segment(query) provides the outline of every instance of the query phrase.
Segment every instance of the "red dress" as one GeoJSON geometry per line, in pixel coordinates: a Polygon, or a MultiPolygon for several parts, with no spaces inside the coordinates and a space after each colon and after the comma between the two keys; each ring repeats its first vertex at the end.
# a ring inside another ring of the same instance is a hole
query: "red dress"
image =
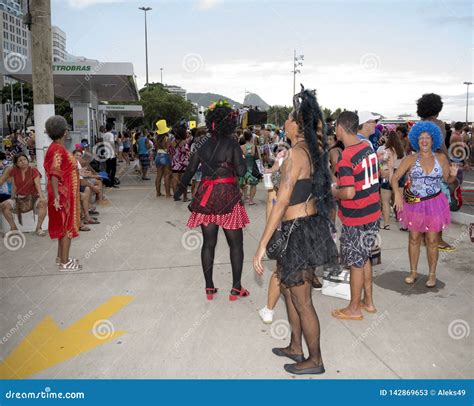
{"type": "Polygon", "coordinates": [[[49,147],[45,157],[44,166],[48,182],[47,188],[48,196],[48,208],[49,224],[48,228],[51,239],[60,239],[64,237],[73,238],[79,236],[80,218],[80,203],[79,178],[77,162],[73,155],[63,146],[57,143],[52,143],[49,147]],[[54,206],[54,195],[51,180],[52,176],[58,178],[58,188],[60,205],[62,206],[60,210],[56,210],[54,206]]]}

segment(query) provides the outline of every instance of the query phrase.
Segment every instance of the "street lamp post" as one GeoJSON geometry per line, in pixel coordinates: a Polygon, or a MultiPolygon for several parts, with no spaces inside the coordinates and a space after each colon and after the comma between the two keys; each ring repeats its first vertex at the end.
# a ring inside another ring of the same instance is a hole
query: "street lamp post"
{"type": "Polygon", "coordinates": [[[140,10],[144,11],[145,19],[145,43],[146,63],[146,85],[147,87],[149,83],[148,64],[148,53],[147,34],[147,11],[149,11],[153,9],[150,7],[139,7],[139,11],[140,10]]]}
{"type": "Polygon", "coordinates": [[[163,69],[161,66],[160,71],[160,81],[163,86],[163,69]]]}
{"type": "Polygon", "coordinates": [[[293,73],[293,95],[297,94],[296,93],[296,74],[302,72],[297,68],[303,66],[304,55],[296,55],[296,50],[294,50],[294,55],[293,64],[294,68],[291,72],[293,73]]]}
{"type": "Polygon", "coordinates": [[[468,81],[462,83],[467,86],[466,97],[466,125],[468,125],[468,117],[469,99],[469,85],[473,84],[471,83],[473,82],[466,82],[468,81]]]}

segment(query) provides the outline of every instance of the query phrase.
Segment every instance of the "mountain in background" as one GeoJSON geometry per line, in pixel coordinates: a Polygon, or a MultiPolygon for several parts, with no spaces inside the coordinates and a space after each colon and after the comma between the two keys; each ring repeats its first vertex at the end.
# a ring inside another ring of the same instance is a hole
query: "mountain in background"
{"type": "Polygon", "coordinates": [[[258,106],[260,110],[264,110],[266,111],[270,107],[261,97],[256,94],[252,93],[248,93],[250,94],[247,94],[244,101],[244,105],[253,107],[258,106]]]}
{"type": "Polygon", "coordinates": [[[231,99],[225,96],[219,94],[209,93],[187,93],[187,99],[190,101],[206,108],[212,103],[217,101],[220,99],[224,99],[228,101],[230,105],[234,105],[237,109],[238,108],[242,107],[242,104],[231,99]]]}
{"type": "MultiPolygon", "coordinates": [[[[242,104],[223,95],[211,93],[187,93],[187,99],[190,101],[206,108],[212,103],[220,99],[225,99],[232,105],[238,108],[242,107],[242,104]]],[[[244,105],[253,107],[258,106],[262,110],[268,110],[269,106],[258,94],[250,93],[245,96],[244,105]]]]}

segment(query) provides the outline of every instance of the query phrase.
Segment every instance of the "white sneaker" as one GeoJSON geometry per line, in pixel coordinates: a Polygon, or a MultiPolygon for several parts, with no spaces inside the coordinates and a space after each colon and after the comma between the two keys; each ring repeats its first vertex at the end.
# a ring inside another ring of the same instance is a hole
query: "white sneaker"
{"type": "Polygon", "coordinates": [[[260,317],[265,324],[270,324],[274,321],[273,320],[274,311],[267,308],[267,306],[258,311],[260,317]]]}

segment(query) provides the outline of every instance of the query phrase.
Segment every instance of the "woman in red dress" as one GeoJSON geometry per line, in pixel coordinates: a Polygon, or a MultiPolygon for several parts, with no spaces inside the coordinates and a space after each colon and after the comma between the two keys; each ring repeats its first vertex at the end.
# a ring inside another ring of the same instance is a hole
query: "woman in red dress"
{"type": "Polygon", "coordinates": [[[242,202],[240,191],[237,181],[237,176],[244,176],[246,167],[242,152],[237,141],[231,137],[236,127],[236,116],[226,101],[220,101],[210,106],[206,115],[206,125],[211,134],[205,135],[195,144],[196,148],[174,195],[174,200],[179,200],[181,195],[186,191],[188,184],[200,165],[202,169],[202,179],[198,189],[190,205],[192,213],[186,225],[190,228],[200,226],[203,234],[203,244],[201,254],[201,259],[206,285],[206,292],[208,300],[212,300],[213,296],[217,291],[213,282],[213,270],[214,256],[219,227],[223,228],[230,250],[230,258],[232,269],[233,283],[230,293],[229,300],[235,300],[239,297],[249,296],[249,292],[241,286],[241,280],[244,256],[243,249],[243,235],[242,228],[250,222],[242,202]]]}
{"type": "Polygon", "coordinates": [[[71,240],[79,235],[80,219],[79,177],[76,159],[65,147],[65,141],[67,133],[67,122],[62,116],[52,116],[46,122],[46,132],[53,142],[49,147],[46,154],[44,164],[48,182],[47,188],[48,196],[49,232],[51,239],[58,239],[58,246],[57,263],[59,271],[76,271],[83,268],[76,259],[71,259],[69,255],[71,240]]]}

